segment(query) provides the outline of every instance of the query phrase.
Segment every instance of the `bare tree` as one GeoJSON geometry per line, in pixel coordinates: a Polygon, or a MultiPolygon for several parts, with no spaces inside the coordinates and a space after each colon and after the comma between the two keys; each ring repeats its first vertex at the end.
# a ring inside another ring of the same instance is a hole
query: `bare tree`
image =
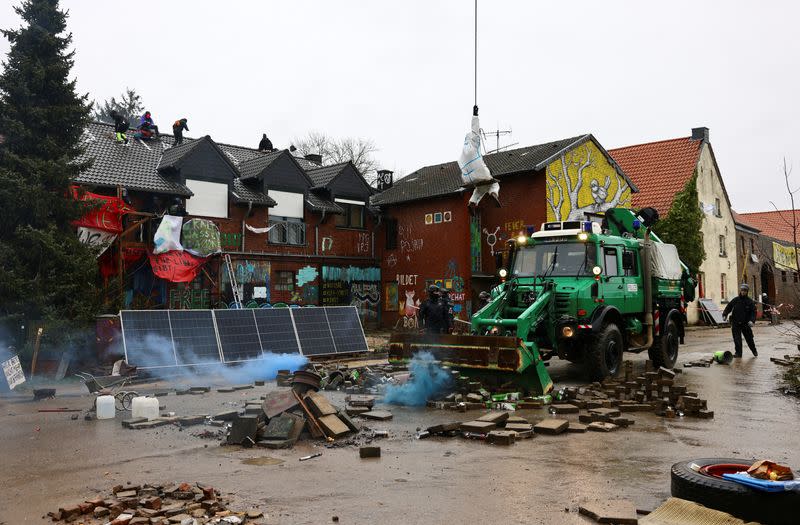
{"type": "Polygon", "coordinates": [[[595,165],[591,150],[587,144],[582,148],[577,148],[561,154],[561,173],[557,173],[552,164],[547,168],[547,199],[556,218],[561,220],[561,213],[562,205],[569,199],[570,210],[567,220],[574,220],[583,219],[586,213],[598,213],[628,203],[630,197],[623,199],[623,195],[629,188],[624,178],[616,172],[617,189],[611,200],[607,200],[607,193],[611,183],[610,177],[606,176],[602,186],[597,179],[592,179],[592,189],[593,203],[582,207],[578,207],[578,197],[584,182],[584,170],[595,165]],[[574,182],[569,172],[571,167],[577,172],[577,177],[574,182]],[[565,188],[560,185],[560,179],[564,180],[565,188]]]}
{"type": "Polygon", "coordinates": [[[798,219],[795,207],[795,200],[794,196],[800,189],[800,188],[792,190],[790,182],[790,177],[792,170],[787,165],[785,157],[783,158],[783,175],[791,206],[791,219],[784,216],[785,211],[780,211],[773,201],[769,201],[775,209],[781,220],[792,230],[793,241],[792,245],[794,249],[795,269],[800,271],[800,255],[798,252],[798,245],[797,241],[798,235],[798,219]]]}
{"type": "Polygon", "coordinates": [[[331,137],[323,132],[311,131],[305,137],[297,138],[293,141],[298,153],[304,156],[310,154],[318,154],[322,156],[323,165],[331,165],[351,161],[354,165],[370,184],[374,186],[378,164],[373,155],[379,150],[372,140],[352,137],[338,138],[331,137]]]}
{"type": "Polygon", "coordinates": [[[92,105],[92,114],[94,119],[102,122],[113,123],[113,119],[110,115],[111,111],[116,111],[122,116],[128,120],[130,127],[135,127],[138,123],[138,118],[143,111],[143,106],[140,95],[136,94],[135,89],[126,88],[119,100],[113,97],[101,103],[96,101],[92,105]]]}

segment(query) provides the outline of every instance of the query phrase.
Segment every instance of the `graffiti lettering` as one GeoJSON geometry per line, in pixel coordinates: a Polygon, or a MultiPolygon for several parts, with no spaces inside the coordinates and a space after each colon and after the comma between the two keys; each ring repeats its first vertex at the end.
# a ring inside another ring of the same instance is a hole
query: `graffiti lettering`
{"type": "Polygon", "coordinates": [[[358,253],[369,253],[370,249],[370,233],[359,233],[358,238],[357,245],[357,249],[358,253]]]}
{"type": "Polygon", "coordinates": [[[400,286],[416,286],[418,274],[396,274],[396,280],[400,286]]]}
{"type": "Polygon", "coordinates": [[[326,252],[332,250],[333,246],[333,238],[331,237],[323,237],[321,243],[321,248],[322,252],[326,252]]]}

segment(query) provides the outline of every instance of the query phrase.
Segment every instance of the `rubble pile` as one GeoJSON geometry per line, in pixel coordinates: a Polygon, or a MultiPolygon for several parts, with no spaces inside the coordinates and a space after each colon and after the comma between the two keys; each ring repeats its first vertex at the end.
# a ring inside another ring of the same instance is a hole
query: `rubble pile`
{"type": "Polygon", "coordinates": [[[115,525],[178,525],[244,524],[262,517],[263,513],[257,510],[237,511],[228,508],[230,501],[222,497],[219,492],[212,487],[199,483],[193,484],[182,483],[163,485],[118,485],[113,488],[110,497],[98,497],[48,513],[52,521],[70,523],[79,520],[82,524],[115,525]]]}

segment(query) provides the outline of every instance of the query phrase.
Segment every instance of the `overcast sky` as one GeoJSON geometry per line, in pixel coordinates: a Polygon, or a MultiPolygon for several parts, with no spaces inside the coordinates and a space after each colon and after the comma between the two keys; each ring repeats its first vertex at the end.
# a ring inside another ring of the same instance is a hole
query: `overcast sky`
{"type": "MultiPolygon", "coordinates": [[[[162,130],[180,116],[189,118],[190,136],[210,135],[217,141],[255,147],[264,131],[279,148],[312,129],[336,136],[360,136],[376,141],[381,166],[407,174],[424,165],[455,160],[468,127],[473,101],[473,1],[225,1],[124,2],[61,0],[70,13],[69,23],[77,53],[75,71],[80,90],[99,100],[120,94],[126,86],[137,89],[162,130]]],[[[513,129],[500,143],[530,145],[591,132],[607,149],[688,135],[692,127],[707,126],[733,207],[741,212],[771,209],[770,199],[783,208],[787,204],[780,167],[784,155],[795,168],[794,183],[800,187],[800,76],[799,1],[527,1],[479,0],[478,100],[484,129],[513,129]]],[[[0,3],[0,27],[20,25],[8,1],[0,3]]],[[[5,54],[9,43],[0,37],[0,51],[5,54]]]]}

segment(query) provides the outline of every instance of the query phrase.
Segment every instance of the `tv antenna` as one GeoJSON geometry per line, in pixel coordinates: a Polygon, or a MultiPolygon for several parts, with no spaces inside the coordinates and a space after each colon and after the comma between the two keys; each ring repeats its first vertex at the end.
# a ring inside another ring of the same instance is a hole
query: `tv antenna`
{"type": "Polygon", "coordinates": [[[490,151],[486,151],[485,154],[495,153],[501,150],[512,146],[518,143],[511,144],[501,147],[500,144],[500,136],[512,135],[512,129],[504,130],[499,129],[499,124],[497,130],[491,131],[487,131],[481,130],[485,142],[492,138],[496,141],[496,148],[490,151]]]}

